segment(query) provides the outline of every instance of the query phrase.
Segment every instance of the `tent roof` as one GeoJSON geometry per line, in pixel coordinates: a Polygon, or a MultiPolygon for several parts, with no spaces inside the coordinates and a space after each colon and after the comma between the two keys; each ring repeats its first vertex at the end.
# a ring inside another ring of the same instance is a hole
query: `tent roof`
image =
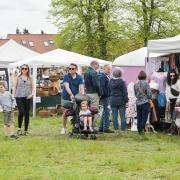
{"type": "MultiPolygon", "coordinates": [[[[147,47],[142,47],[144,48],[141,48],[137,50],[131,52],[123,55],[121,56],[120,56],[114,60],[113,65],[120,66],[136,66],[140,67],[145,66],[145,59],[147,56],[147,47]]],[[[156,54],[152,53],[150,57],[157,57],[163,54],[156,54]]]]}
{"type": "Polygon", "coordinates": [[[41,66],[47,67],[59,65],[68,65],[71,63],[75,63],[80,66],[84,66],[86,65],[88,66],[92,60],[97,60],[101,66],[108,63],[111,64],[111,62],[98,59],[91,57],[86,56],[76,53],[68,51],[61,49],[56,49],[33,57],[15,63],[11,63],[10,66],[11,67],[15,67],[20,66],[23,64],[27,64],[31,67],[43,67],[41,66]]]}
{"type": "Polygon", "coordinates": [[[19,44],[13,40],[10,40],[1,46],[0,47],[0,64],[6,65],[12,62],[19,61],[25,58],[28,58],[36,55],[40,53],[38,53],[33,51],[19,44]]]}
{"type": "Polygon", "coordinates": [[[156,40],[149,40],[148,43],[148,52],[153,53],[168,53],[166,54],[175,53],[179,53],[180,51],[180,35],[177,35],[177,36],[169,38],[156,40]]]}

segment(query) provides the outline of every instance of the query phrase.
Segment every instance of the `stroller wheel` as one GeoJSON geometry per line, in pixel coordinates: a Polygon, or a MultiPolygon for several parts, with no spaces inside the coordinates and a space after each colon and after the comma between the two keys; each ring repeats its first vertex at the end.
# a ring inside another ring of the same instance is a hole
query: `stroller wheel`
{"type": "Polygon", "coordinates": [[[96,135],[90,135],[90,139],[95,140],[97,139],[96,135]]]}
{"type": "Polygon", "coordinates": [[[87,135],[81,134],[80,137],[82,139],[87,139],[88,136],[87,135]]]}
{"type": "Polygon", "coordinates": [[[73,133],[71,131],[69,134],[69,137],[73,137],[73,133]]]}

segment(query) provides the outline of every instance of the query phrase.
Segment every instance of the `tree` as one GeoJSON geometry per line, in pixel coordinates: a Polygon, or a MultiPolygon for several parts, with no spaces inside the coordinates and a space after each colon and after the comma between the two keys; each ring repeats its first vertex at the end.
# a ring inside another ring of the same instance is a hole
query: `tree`
{"type": "Polygon", "coordinates": [[[149,39],[161,38],[171,36],[173,36],[177,34],[177,32],[180,32],[180,20],[179,11],[178,7],[180,7],[180,1],[178,0],[168,1],[170,0],[128,0],[130,1],[124,0],[121,7],[125,9],[128,18],[126,19],[126,23],[129,22],[130,31],[133,35],[136,33],[132,33],[131,30],[136,31],[139,37],[143,40],[144,46],[146,46],[149,39]]]}
{"type": "MultiPolygon", "coordinates": [[[[107,59],[108,53],[108,43],[111,39],[116,38],[117,33],[112,33],[112,30],[107,29],[112,22],[115,22],[113,15],[114,15],[113,10],[115,8],[116,2],[115,0],[70,0],[52,0],[51,7],[50,16],[55,20],[54,22],[57,26],[59,28],[60,34],[59,38],[65,40],[66,38],[66,42],[59,42],[58,44],[64,45],[66,47],[72,49],[76,46],[87,55],[98,57],[103,59],[107,59]],[[71,38],[71,40],[68,39],[71,38]]],[[[118,29],[115,30],[118,31],[118,29]]]]}
{"type": "Polygon", "coordinates": [[[55,40],[58,47],[95,57],[105,59],[113,59],[117,56],[136,49],[143,46],[146,46],[149,39],[153,39],[173,36],[180,33],[180,11],[179,0],[175,0],[171,1],[167,0],[51,0],[51,9],[49,12],[50,18],[59,29],[59,33],[55,40]]]}

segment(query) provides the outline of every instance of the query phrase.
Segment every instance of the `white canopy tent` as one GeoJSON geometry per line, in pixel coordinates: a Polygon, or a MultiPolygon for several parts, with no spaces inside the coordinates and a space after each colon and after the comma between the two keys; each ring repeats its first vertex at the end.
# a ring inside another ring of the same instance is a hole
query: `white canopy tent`
{"type": "MultiPolygon", "coordinates": [[[[136,82],[137,80],[137,75],[141,70],[145,70],[146,59],[147,55],[147,47],[142,47],[144,48],[141,48],[123,55],[115,59],[113,63],[113,66],[119,66],[123,68],[123,77],[126,81],[128,85],[130,83],[132,82],[136,82]]],[[[164,54],[151,53],[150,56],[152,58],[157,57],[162,55],[164,54]]]]}
{"type": "Polygon", "coordinates": [[[75,63],[79,66],[88,66],[92,60],[96,60],[98,61],[100,65],[109,64],[111,64],[111,62],[87,56],[72,52],[61,49],[54,49],[56,50],[49,51],[49,52],[38,55],[31,58],[25,59],[24,60],[13,63],[10,64],[9,67],[15,67],[20,66],[23,64],[27,64],[31,67],[46,67],[55,66],[68,65],[71,63],[75,63]]]}
{"type": "Polygon", "coordinates": [[[148,51],[148,53],[164,53],[168,54],[173,53],[179,53],[180,51],[180,35],[177,35],[177,36],[169,38],[156,40],[149,40],[148,43],[148,47],[147,45],[148,51]]]}
{"type": "MultiPolygon", "coordinates": [[[[76,64],[80,67],[85,66],[89,66],[89,65],[92,60],[97,60],[101,66],[105,65],[106,64],[112,64],[111,62],[95,58],[87,56],[72,52],[61,49],[54,49],[56,50],[49,51],[49,52],[38,55],[31,58],[25,59],[24,60],[9,64],[9,67],[16,67],[20,66],[24,64],[28,64],[29,66],[33,68],[33,81],[36,86],[37,70],[37,68],[40,67],[62,66],[67,66],[71,63],[75,63],[76,64]]],[[[33,116],[35,116],[36,108],[36,96],[34,96],[33,99],[33,116]]],[[[36,88],[35,86],[35,90],[36,92],[36,88]]]]}
{"type": "MultiPolygon", "coordinates": [[[[114,60],[113,65],[117,66],[121,66],[136,67],[144,67],[145,65],[145,59],[147,56],[147,47],[143,47],[143,48],[138,49],[134,51],[128,53],[121,56],[120,56],[114,60]]],[[[150,57],[157,57],[162,55],[164,54],[152,53],[151,52],[150,57]]]]}
{"type": "Polygon", "coordinates": [[[40,53],[38,53],[27,48],[19,44],[13,40],[12,39],[10,40],[6,43],[1,46],[0,47],[0,67],[8,67],[6,66],[10,63],[16,62],[22,60],[26,58],[29,58],[39,54],[40,53]]]}
{"type": "Polygon", "coordinates": [[[38,53],[27,48],[21,45],[15,41],[11,39],[10,40],[1,46],[0,47],[0,68],[6,71],[7,81],[10,87],[10,84],[8,72],[8,64],[11,63],[22,60],[23,59],[32,57],[39,54],[40,53],[38,53]]]}

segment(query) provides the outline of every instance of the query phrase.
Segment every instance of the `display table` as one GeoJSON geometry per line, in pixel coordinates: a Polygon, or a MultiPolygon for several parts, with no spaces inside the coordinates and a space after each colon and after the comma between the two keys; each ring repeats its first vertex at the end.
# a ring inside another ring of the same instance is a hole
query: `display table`
{"type": "Polygon", "coordinates": [[[42,96],[36,97],[36,106],[37,108],[42,107],[56,107],[57,105],[61,105],[61,95],[58,95],[54,96],[42,96]]]}

